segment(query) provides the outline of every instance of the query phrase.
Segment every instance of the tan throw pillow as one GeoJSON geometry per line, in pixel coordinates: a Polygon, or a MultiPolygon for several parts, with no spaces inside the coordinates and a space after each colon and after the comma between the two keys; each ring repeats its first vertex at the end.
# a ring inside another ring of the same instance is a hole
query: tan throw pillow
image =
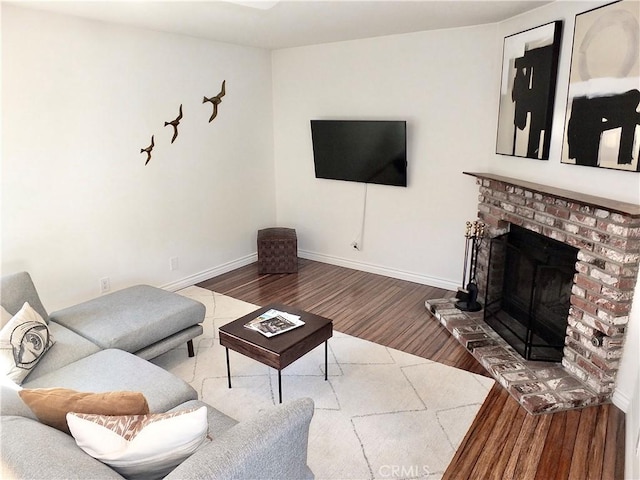
{"type": "Polygon", "coordinates": [[[71,434],[65,416],[70,412],[117,416],[124,415],[145,415],[149,413],[149,407],[146,399],[143,394],[138,392],[120,391],[101,393],[88,393],[62,388],[43,388],[39,389],[23,389],[18,393],[22,399],[42,423],[53,427],[66,433],[71,434]]]}
{"type": "Polygon", "coordinates": [[[0,331],[0,371],[17,384],[21,384],[31,371],[44,356],[50,347],[54,344],[54,340],[45,321],[26,301],[23,306],[0,331]]]}
{"type": "Polygon", "coordinates": [[[69,413],[67,419],[72,434],[78,446],[88,454],[108,465],[128,480],[141,479],[147,480],[163,478],[199,448],[205,440],[208,428],[207,408],[203,406],[199,408],[162,414],[154,414],[135,416],[106,416],[69,413]]]}

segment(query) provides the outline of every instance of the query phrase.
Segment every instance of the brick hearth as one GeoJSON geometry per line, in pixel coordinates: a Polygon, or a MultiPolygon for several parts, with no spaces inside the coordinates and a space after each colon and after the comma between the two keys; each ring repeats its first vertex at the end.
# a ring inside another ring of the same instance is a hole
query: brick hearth
{"type": "Polygon", "coordinates": [[[462,312],[454,307],[455,299],[426,300],[425,306],[440,322],[529,413],[536,414],[554,412],[603,403],[609,398],[605,395],[598,395],[583,382],[575,377],[559,363],[526,361],[501,337],[483,320],[483,312],[462,312]]]}
{"type": "Polygon", "coordinates": [[[640,262],[640,206],[587,195],[491,174],[468,173],[476,178],[480,189],[478,217],[486,226],[487,240],[483,242],[478,257],[478,285],[482,302],[492,301],[501,283],[492,281],[499,275],[489,275],[489,239],[504,234],[514,224],[570,245],[579,249],[565,340],[564,355],[561,363],[527,362],[483,321],[483,312],[468,314],[455,309],[450,300],[431,301],[427,307],[530,413],[542,413],[592,405],[609,401],[613,394],[640,262]]]}

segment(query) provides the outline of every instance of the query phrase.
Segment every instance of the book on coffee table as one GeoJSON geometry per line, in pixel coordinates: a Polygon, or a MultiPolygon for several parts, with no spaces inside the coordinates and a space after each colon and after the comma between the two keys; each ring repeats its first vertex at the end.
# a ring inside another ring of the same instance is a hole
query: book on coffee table
{"type": "Polygon", "coordinates": [[[304,321],[300,320],[299,316],[273,309],[271,309],[243,325],[247,328],[257,331],[267,337],[272,337],[298,327],[304,325],[304,321]]]}

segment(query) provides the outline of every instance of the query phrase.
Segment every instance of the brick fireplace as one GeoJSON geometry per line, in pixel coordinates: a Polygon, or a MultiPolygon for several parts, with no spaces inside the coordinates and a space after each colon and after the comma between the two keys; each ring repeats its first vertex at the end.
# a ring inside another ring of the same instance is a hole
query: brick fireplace
{"type": "Polygon", "coordinates": [[[502,287],[502,279],[489,270],[490,239],[505,234],[513,224],[577,248],[578,254],[573,281],[563,354],[561,363],[527,362],[483,321],[482,312],[472,313],[457,311],[450,299],[435,300],[426,306],[530,413],[541,413],[598,404],[609,401],[614,391],[640,261],[640,206],[587,195],[491,174],[466,173],[475,177],[479,186],[478,218],[486,225],[486,237],[478,256],[477,277],[481,303],[491,302],[502,287]]]}

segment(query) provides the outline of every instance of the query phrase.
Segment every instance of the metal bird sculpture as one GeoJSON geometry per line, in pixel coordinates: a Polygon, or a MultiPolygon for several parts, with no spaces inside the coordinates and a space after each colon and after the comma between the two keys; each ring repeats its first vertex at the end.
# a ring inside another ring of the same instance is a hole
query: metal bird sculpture
{"type": "Polygon", "coordinates": [[[173,143],[177,137],[178,133],[178,129],[177,128],[183,115],[182,114],[182,104],[181,104],[179,109],[179,113],[178,117],[174,120],[170,122],[164,122],[165,127],[169,125],[173,126],[174,132],[173,139],[172,137],[171,143],[173,143]]]}
{"type": "Polygon", "coordinates": [[[210,102],[213,106],[213,112],[209,120],[209,124],[217,116],[218,110],[218,105],[222,102],[222,98],[225,94],[225,88],[226,80],[223,80],[221,90],[219,94],[210,98],[208,98],[205,96],[202,103],[210,102]]]}
{"type": "Polygon", "coordinates": [[[151,143],[149,147],[142,149],[141,149],[140,153],[146,152],[147,154],[147,158],[145,163],[145,167],[148,164],[151,158],[151,151],[153,150],[154,146],[154,136],[152,135],[151,139],[151,143]]]}

